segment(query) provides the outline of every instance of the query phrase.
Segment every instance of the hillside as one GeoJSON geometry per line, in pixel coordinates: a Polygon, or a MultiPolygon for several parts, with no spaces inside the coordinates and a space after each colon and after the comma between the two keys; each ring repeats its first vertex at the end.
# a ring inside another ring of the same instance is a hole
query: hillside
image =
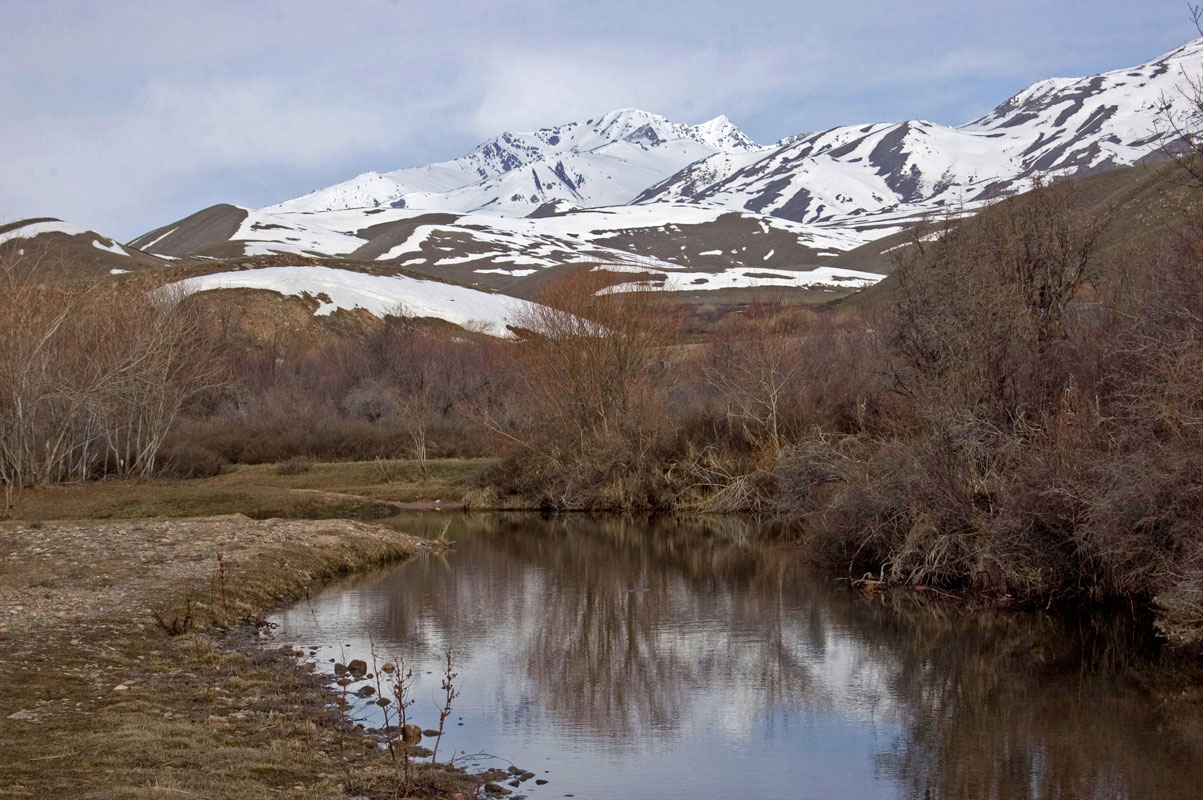
{"type": "Polygon", "coordinates": [[[73,277],[92,277],[136,271],[160,266],[167,262],[162,258],[145,253],[133,246],[123,245],[104,235],[54,218],[32,218],[0,226],[0,260],[11,263],[26,263],[41,269],[62,271],[73,277]]]}
{"type": "MultiPolygon", "coordinates": [[[[1182,226],[1184,214],[1198,208],[1200,200],[1198,189],[1177,162],[1157,162],[1105,171],[1071,180],[1073,190],[1084,213],[1105,216],[1107,221],[1097,248],[1096,262],[1106,264],[1120,262],[1125,254],[1153,244],[1182,226]]],[[[840,300],[843,307],[873,308],[890,296],[894,282],[890,275],[896,267],[896,259],[904,253],[915,235],[909,231],[903,231],[848,251],[832,261],[833,265],[846,269],[861,269],[888,276],[865,291],[840,300]]],[[[973,225],[973,217],[967,217],[962,224],[973,225]]],[[[933,215],[931,221],[938,224],[940,217],[933,215]]],[[[1023,203],[1025,194],[1015,198],[1023,203]]]]}

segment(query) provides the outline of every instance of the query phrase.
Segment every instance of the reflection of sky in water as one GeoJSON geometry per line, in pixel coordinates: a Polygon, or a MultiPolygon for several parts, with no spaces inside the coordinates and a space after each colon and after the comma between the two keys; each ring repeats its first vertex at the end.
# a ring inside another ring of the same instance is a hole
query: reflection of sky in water
{"type": "MultiPolygon", "coordinates": [[[[947,664],[931,655],[907,659],[913,636],[851,595],[800,569],[793,554],[767,548],[723,545],[723,538],[678,531],[647,533],[637,524],[579,519],[548,523],[527,519],[473,531],[458,518],[454,550],[443,559],[425,558],[348,586],[332,589],[280,615],[279,640],[322,645],[320,660],[377,657],[381,663],[402,654],[417,675],[410,718],[425,728],[437,726],[444,650],[453,647],[459,693],[439,754],[489,752],[549,779],[548,786],[521,785],[531,797],[812,797],[922,797],[926,787],[944,782],[948,791],[935,797],[971,796],[976,780],[993,787],[989,796],[1040,798],[1048,753],[1034,744],[1028,760],[1011,764],[1016,793],[991,775],[990,747],[1016,748],[981,737],[982,763],[941,743],[940,715],[993,716],[994,695],[979,698],[957,685],[963,679],[980,691],[983,676],[966,673],[959,642],[947,664]],[[947,777],[941,759],[969,759],[951,766],[947,777]]],[[[373,726],[383,723],[378,707],[358,702],[356,714],[373,726]]]]}

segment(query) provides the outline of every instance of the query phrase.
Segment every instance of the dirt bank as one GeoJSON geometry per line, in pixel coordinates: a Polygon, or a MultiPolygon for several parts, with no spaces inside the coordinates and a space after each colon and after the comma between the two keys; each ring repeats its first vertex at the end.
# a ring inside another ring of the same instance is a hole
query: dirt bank
{"type": "MultiPolygon", "coordinates": [[[[427,548],[423,540],[371,525],[348,521],[255,520],[234,515],[206,518],[0,524],[0,778],[0,797],[144,798],[381,797],[394,789],[392,762],[363,733],[350,729],[339,714],[326,707],[331,699],[307,667],[279,649],[254,643],[257,616],[341,574],[417,555],[427,548]],[[188,630],[170,636],[156,618],[188,630]]],[[[445,775],[426,794],[456,792],[455,776],[445,775]]]]}

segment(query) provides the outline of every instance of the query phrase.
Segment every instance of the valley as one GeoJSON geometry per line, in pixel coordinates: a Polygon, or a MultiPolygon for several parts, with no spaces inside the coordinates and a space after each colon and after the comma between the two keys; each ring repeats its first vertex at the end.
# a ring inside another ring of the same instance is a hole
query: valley
{"type": "Polygon", "coordinates": [[[1203,38],[1132,67],[1036,82],[966,124],[870,121],[756,142],[725,115],[692,125],[629,106],[526,132],[501,132],[453,160],[375,170],[257,208],[220,201],[127,240],[45,215],[0,224],[0,674],[13,688],[0,722],[0,795],[18,797],[349,797],[766,796],[818,785],[832,797],[1194,797],[1198,743],[1203,598],[1203,38]]]}

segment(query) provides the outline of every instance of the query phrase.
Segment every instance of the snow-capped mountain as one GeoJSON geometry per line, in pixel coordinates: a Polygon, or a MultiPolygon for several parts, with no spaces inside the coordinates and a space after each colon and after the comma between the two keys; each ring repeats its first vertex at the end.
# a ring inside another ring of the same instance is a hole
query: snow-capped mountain
{"type": "Polygon", "coordinates": [[[1166,112],[1181,120],[1196,112],[1190,103],[1192,77],[1203,75],[1203,42],[1200,38],[1142,65],[1084,78],[1053,78],[1033,84],[980,118],[954,128],[923,120],[845,126],[787,137],[773,146],[759,147],[725,117],[689,127],[634,108],[614,111],[597,118],[524,133],[504,133],[454,161],[383,173],[369,173],[263,210],[270,213],[390,207],[509,217],[529,215],[548,203],[585,208],[639,203],[702,204],[812,224],[830,225],[847,222],[862,230],[888,227],[867,222],[880,213],[896,220],[950,207],[963,207],[1027,187],[1034,176],[1071,176],[1154,159],[1165,142],[1157,130],[1166,112]]]}
{"type": "Polygon", "coordinates": [[[504,133],[454,161],[383,173],[372,173],[260,210],[218,205],[134,239],[132,246],[167,257],[199,255],[217,258],[278,254],[333,256],[374,263],[373,270],[393,273],[414,270],[520,296],[531,296],[545,279],[539,273],[581,263],[600,264],[613,271],[660,275],[666,283],[693,291],[747,285],[850,287],[874,279],[857,261],[839,257],[934,212],[970,210],[993,197],[1027,188],[1034,178],[1080,175],[1158,158],[1173,144],[1157,134],[1167,117],[1196,126],[1192,82],[1203,76],[1202,38],[1140,66],[1080,79],[1056,78],[1034,84],[979,118],[954,128],[922,120],[845,126],[792,136],[762,148],[724,117],[690,127],[632,108],[529,133],[504,133]],[[844,269],[828,276],[814,267],[844,269]]]}
{"type": "Polygon", "coordinates": [[[647,187],[664,179],[692,162],[719,153],[756,151],[760,148],[724,116],[693,126],[674,123],[661,116],[634,109],[621,109],[581,123],[573,122],[528,133],[504,133],[484,143],[470,153],[452,161],[383,173],[369,172],[342,183],[263,209],[269,212],[308,212],[384,206],[458,212],[481,212],[499,216],[525,216],[547,202],[562,201],[588,207],[625,204],[647,187]]]}
{"type": "Polygon", "coordinates": [[[1203,77],[1203,38],[1137,67],[1084,78],[1053,78],[1030,86],[984,116],[955,128],[921,120],[848,126],[792,137],[770,152],[722,153],[698,162],[643,192],[635,202],[696,202],[768,214],[806,223],[832,222],[910,206],[917,211],[972,203],[1029,186],[1032,176],[1073,176],[1154,159],[1165,142],[1165,112],[1182,122],[1194,115],[1192,81],[1203,77]]]}

